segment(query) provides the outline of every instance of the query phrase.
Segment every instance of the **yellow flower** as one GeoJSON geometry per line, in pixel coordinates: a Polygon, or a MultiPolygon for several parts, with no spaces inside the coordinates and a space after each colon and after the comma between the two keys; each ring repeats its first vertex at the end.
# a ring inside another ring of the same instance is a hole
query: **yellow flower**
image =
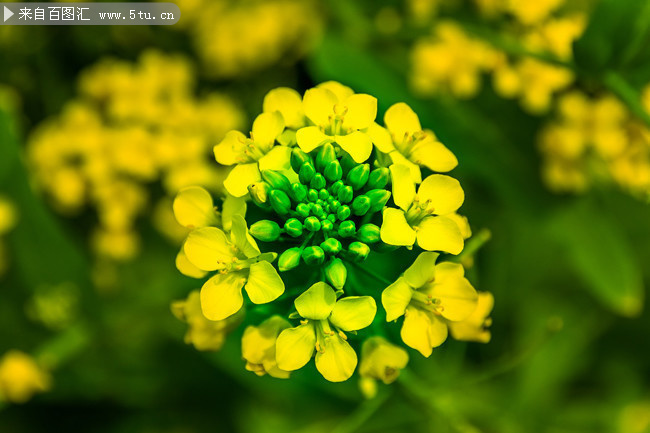
{"type": "Polygon", "coordinates": [[[277,137],[284,131],[285,124],[282,114],[278,111],[261,113],[255,120],[249,138],[242,133],[235,130],[228,132],[223,140],[213,148],[217,162],[224,165],[236,165],[224,181],[224,186],[229,193],[235,197],[244,197],[248,192],[247,186],[261,179],[261,170],[288,170],[290,166],[291,147],[275,145],[277,137]]]}
{"type": "Polygon", "coordinates": [[[313,285],[295,300],[294,305],[299,315],[305,319],[300,326],[282,331],[278,338],[276,348],[276,357],[279,369],[293,372],[307,364],[316,349],[315,365],[325,379],[334,382],[344,381],[351,377],[357,365],[357,355],[348,342],[344,332],[352,332],[370,326],[376,314],[376,304],[373,298],[368,296],[349,296],[337,301],[335,291],[327,283],[320,282],[313,285]]]}
{"type": "Polygon", "coordinates": [[[353,90],[336,82],[327,82],[306,91],[303,98],[303,108],[306,116],[316,126],[307,126],[297,131],[296,137],[299,147],[305,152],[310,152],[324,144],[335,142],[358,163],[366,161],[370,155],[373,147],[371,138],[364,130],[370,127],[376,118],[377,110],[377,99],[367,94],[354,94],[353,90]]]}
{"type": "Polygon", "coordinates": [[[280,316],[276,315],[264,321],[258,326],[248,326],[245,330],[242,339],[242,355],[246,362],[246,369],[260,376],[268,373],[270,376],[278,378],[289,378],[290,372],[282,370],[277,366],[276,355],[276,341],[280,332],[291,327],[290,323],[285,319],[280,316]]]}
{"type": "Polygon", "coordinates": [[[421,175],[420,166],[426,167],[433,171],[446,172],[455,168],[458,162],[453,153],[440,142],[432,131],[422,129],[418,116],[406,103],[398,103],[391,106],[385,113],[384,119],[385,129],[375,123],[367,131],[380,151],[389,155],[392,163],[409,167],[413,183],[421,183],[421,175]]]}
{"type": "Polygon", "coordinates": [[[396,282],[385,289],[382,294],[382,303],[387,314],[386,321],[392,321],[404,315],[404,320],[401,330],[401,337],[405,344],[417,350],[425,357],[430,356],[433,348],[439,346],[446,340],[448,333],[448,322],[459,322],[467,319],[477,307],[478,295],[476,291],[464,276],[464,269],[460,264],[445,262],[436,264],[438,253],[425,252],[420,254],[415,261],[396,282]]]}
{"type": "Polygon", "coordinates": [[[408,353],[402,348],[392,344],[382,337],[378,336],[374,336],[364,341],[362,346],[359,372],[362,377],[379,380],[386,384],[390,384],[396,380],[401,370],[405,368],[409,359],[408,353]]]}
{"type": "Polygon", "coordinates": [[[228,196],[224,199],[222,212],[219,212],[214,205],[211,194],[203,188],[195,186],[191,186],[180,190],[173,202],[173,208],[174,214],[178,222],[183,226],[190,229],[200,228],[210,226],[215,226],[230,232],[232,225],[232,218],[237,215],[245,216],[247,207],[245,199],[228,196]]]}
{"type": "Polygon", "coordinates": [[[390,169],[393,182],[393,200],[401,209],[385,208],[383,214],[383,220],[380,233],[382,241],[390,245],[411,247],[416,241],[420,247],[428,251],[442,251],[454,254],[460,253],[464,246],[463,235],[455,219],[446,215],[452,215],[460,207],[464,200],[464,193],[458,181],[446,175],[435,174],[427,177],[421,184],[416,194],[409,168],[403,165],[392,165],[390,169]]]}
{"type": "Polygon", "coordinates": [[[221,349],[227,336],[233,329],[237,327],[242,320],[244,314],[243,310],[234,315],[222,320],[213,321],[206,318],[202,312],[199,290],[194,290],[188,296],[186,300],[182,300],[176,301],[171,304],[171,310],[176,317],[188,324],[188,329],[185,335],[185,343],[193,345],[197,350],[204,351],[216,351],[221,349]]]}
{"type": "Polygon", "coordinates": [[[12,229],[15,225],[17,221],[17,212],[14,206],[8,200],[1,196],[0,197],[0,235],[3,235],[12,229]]]}
{"type": "Polygon", "coordinates": [[[204,284],[201,290],[201,305],[205,316],[211,320],[222,320],[236,313],[243,305],[242,289],[245,289],[251,301],[256,304],[268,303],[279,297],[284,291],[284,283],[271,263],[277,257],[275,253],[261,253],[254,240],[250,235],[244,218],[240,215],[234,215],[232,221],[232,229],[229,236],[217,227],[201,227],[190,232],[183,246],[183,252],[189,263],[201,271],[219,271],[204,284]]]}
{"type": "Polygon", "coordinates": [[[280,87],[269,91],[265,97],[263,103],[263,112],[270,112],[278,111],[283,117],[286,127],[295,130],[299,129],[306,125],[306,120],[302,104],[302,99],[299,93],[293,89],[284,87],[280,87]]]}
{"type": "Polygon", "coordinates": [[[49,390],[51,386],[51,376],[37,364],[32,357],[22,352],[15,350],[9,350],[0,360],[0,401],[5,401],[17,403],[23,403],[27,401],[36,393],[44,392],[49,390]]]}
{"type": "Polygon", "coordinates": [[[488,292],[479,292],[477,306],[473,313],[469,317],[462,321],[458,322],[449,322],[448,324],[452,337],[458,340],[471,341],[486,343],[490,342],[491,336],[489,329],[493,320],[489,316],[494,306],[494,298],[492,294],[488,292]]]}

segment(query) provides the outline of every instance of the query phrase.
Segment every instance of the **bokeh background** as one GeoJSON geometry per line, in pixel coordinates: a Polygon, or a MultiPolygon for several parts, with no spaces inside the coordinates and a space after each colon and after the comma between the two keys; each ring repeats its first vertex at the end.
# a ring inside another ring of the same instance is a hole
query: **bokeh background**
{"type": "Polygon", "coordinates": [[[641,433],[650,431],[650,317],[645,289],[650,277],[650,83],[650,3],[639,0],[366,0],[178,0],[183,18],[172,27],[18,27],[0,26],[0,388],[5,386],[0,408],[0,432],[64,431],[185,433],[202,432],[350,432],[641,433]],[[210,150],[230,128],[248,130],[266,91],[282,85],[301,91],[330,79],[379,98],[380,117],[393,102],[407,102],[460,160],[453,173],[467,191],[463,210],[476,233],[492,234],[475,254],[469,274],[475,288],[495,294],[491,343],[479,344],[448,341],[426,360],[412,350],[409,367],[395,384],[381,387],[375,399],[365,399],[355,378],[343,384],[328,384],[310,367],[283,381],[246,372],[240,353],[241,328],[228,337],[220,352],[201,352],[183,342],[186,325],[172,315],[169,304],[198,286],[175,269],[174,258],[185,233],[174,221],[170,205],[176,190],[197,183],[219,195],[226,170],[215,163],[210,150]],[[22,374],[39,394],[5,389],[22,374]],[[23,367],[10,369],[12,359],[23,367]]]}

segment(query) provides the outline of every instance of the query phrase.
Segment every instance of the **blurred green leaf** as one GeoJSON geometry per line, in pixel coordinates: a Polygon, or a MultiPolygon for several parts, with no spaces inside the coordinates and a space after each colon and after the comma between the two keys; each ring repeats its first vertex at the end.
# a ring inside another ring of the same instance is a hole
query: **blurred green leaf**
{"type": "Polygon", "coordinates": [[[640,313],[643,305],[644,295],[641,270],[626,238],[616,225],[608,218],[602,209],[589,202],[583,201],[562,210],[549,220],[550,233],[564,249],[566,257],[592,294],[609,309],[624,316],[634,316],[640,313]]]}

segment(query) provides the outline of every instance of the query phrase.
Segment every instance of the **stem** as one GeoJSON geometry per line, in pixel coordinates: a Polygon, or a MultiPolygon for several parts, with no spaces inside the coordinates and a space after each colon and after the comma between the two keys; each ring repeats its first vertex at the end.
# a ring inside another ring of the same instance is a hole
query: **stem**
{"type": "Polygon", "coordinates": [[[379,395],[374,398],[364,401],[347,417],[332,430],[332,433],[350,433],[355,432],[361,429],[373,415],[375,415],[391,395],[390,391],[379,395]]]}
{"type": "Polygon", "coordinates": [[[348,263],[350,263],[357,269],[361,271],[365,274],[386,285],[387,286],[391,285],[393,282],[382,276],[371,272],[361,266],[355,262],[348,261],[348,263]]]}
{"type": "Polygon", "coordinates": [[[633,87],[620,75],[616,72],[610,71],[604,75],[604,84],[624,102],[626,103],[632,112],[649,126],[650,126],[650,117],[642,105],[638,90],[633,87]]]}

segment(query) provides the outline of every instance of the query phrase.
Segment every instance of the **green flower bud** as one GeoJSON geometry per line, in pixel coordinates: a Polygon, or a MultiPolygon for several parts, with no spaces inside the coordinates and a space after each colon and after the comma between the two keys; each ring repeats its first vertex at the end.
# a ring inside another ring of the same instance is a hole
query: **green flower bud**
{"type": "Polygon", "coordinates": [[[349,203],[352,199],[354,195],[354,194],[353,190],[351,186],[345,186],[341,188],[340,188],[337,194],[337,197],[340,202],[345,203],[349,203]]]}
{"type": "Polygon", "coordinates": [[[391,192],[387,190],[383,189],[374,189],[364,194],[369,197],[372,203],[370,208],[370,212],[373,213],[381,211],[389,200],[391,196],[391,192]]]}
{"type": "Polygon", "coordinates": [[[371,189],[384,189],[388,183],[390,179],[390,172],[388,168],[384,167],[380,167],[371,171],[367,184],[367,187],[371,189]]]}
{"type": "Polygon", "coordinates": [[[314,189],[319,190],[325,187],[326,185],[326,180],[324,176],[319,173],[316,173],[310,182],[310,187],[314,189]]]}
{"type": "Polygon", "coordinates": [[[302,202],[307,196],[307,194],[308,190],[306,186],[300,183],[293,183],[290,188],[289,193],[292,199],[297,202],[302,202]]]}
{"type": "Polygon", "coordinates": [[[290,270],[298,266],[300,262],[301,253],[301,249],[297,247],[285,250],[280,256],[278,260],[278,269],[282,272],[290,270]]]}
{"type": "Polygon", "coordinates": [[[364,261],[367,257],[370,251],[370,249],[368,245],[364,243],[360,242],[352,242],[348,247],[349,256],[353,261],[358,262],[364,261]]]}
{"type": "Polygon", "coordinates": [[[286,221],[284,225],[284,229],[288,235],[294,237],[298,237],[302,235],[303,231],[303,225],[297,218],[291,218],[286,221]]]}
{"type": "Polygon", "coordinates": [[[353,202],[351,207],[353,214],[358,216],[362,216],[366,214],[370,208],[372,204],[370,198],[364,195],[360,195],[355,198],[353,202]]]}
{"type": "Polygon", "coordinates": [[[358,190],[362,188],[367,182],[369,178],[370,169],[369,164],[361,164],[353,168],[348,174],[346,178],[346,183],[351,186],[354,190],[358,190]]]}
{"type": "Polygon", "coordinates": [[[273,170],[262,170],[261,173],[263,179],[275,189],[279,189],[288,192],[291,187],[291,183],[287,177],[277,171],[273,170]]]}
{"type": "Polygon", "coordinates": [[[341,203],[337,200],[333,200],[330,204],[330,208],[332,212],[336,212],[339,208],[341,205],[341,203]]]}
{"type": "Polygon", "coordinates": [[[266,242],[272,242],[278,239],[280,235],[280,229],[279,225],[275,222],[268,220],[262,220],[255,223],[250,227],[249,232],[253,237],[261,241],[266,242]]]}
{"type": "Polygon", "coordinates": [[[332,223],[336,222],[336,215],[332,214],[330,214],[327,216],[327,220],[331,222],[332,223]]]}
{"type": "Polygon", "coordinates": [[[316,203],[312,206],[311,211],[312,214],[320,219],[325,218],[326,215],[324,210],[321,204],[316,203]]]}
{"type": "Polygon", "coordinates": [[[331,194],[336,195],[340,189],[340,188],[344,186],[344,183],[340,180],[339,180],[335,182],[330,186],[329,190],[331,194]]]}
{"type": "Polygon", "coordinates": [[[331,197],[327,189],[322,188],[318,193],[318,196],[320,200],[326,201],[329,199],[331,199],[331,197]]]}
{"type": "Polygon", "coordinates": [[[329,162],[325,168],[324,173],[325,178],[331,182],[334,182],[339,180],[342,178],[343,172],[339,162],[336,160],[329,162]]]}
{"type": "Polygon", "coordinates": [[[338,233],[342,238],[348,238],[353,237],[356,233],[356,226],[354,222],[350,220],[347,220],[342,222],[339,226],[338,233]]]}
{"type": "Polygon", "coordinates": [[[316,232],[320,230],[321,228],[321,223],[319,219],[317,217],[313,216],[308,216],[304,221],[304,225],[306,229],[312,232],[316,232]]]}
{"type": "Polygon", "coordinates": [[[347,269],[344,264],[342,260],[338,258],[334,258],[329,261],[325,268],[325,274],[327,279],[332,286],[337,290],[342,290],[345,284],[347,277],[347,269]]]}
{"type": "Polygon", "coordinates": [[[341,251],[342,247],[341,242],[337,239],[333,238],[329,238],[321,243],[320,246],[326,253],[331,255],[335,255],[341,251]]]}
{"type": "Polygon", "coordinates": [[[351,212],[350,208],[346,205],[343,205],[338,208],[337,213],[337,218],[342,221],[346,220],[349,216],[350,216],[351,212]]]}
{"type": "Polygon", "coordinates": [[[345,153],[340,159],[340,162],[343,169],[344,173],[348,173],[351,170],[358,165],[354,160],[349,154],[345,153]]]}
{"type": "Polygon", "coordinates": [[[380,229],[377,225],[368,223],[370,224],[365,224],[360,227],[357,233],[357,239],[362,242],[368,244],[373,244],[380,241],[380,229]]]}
{"type": "Polygon", "coordinates": [[[316,157],[316,167],[318,171],[323,172],[325,168],[331,162],[336,160],[336,153],[334,147],[331,143],[326,143],[320,147],[316,157]]]}
{"type": "Polygon", "coordinates": [[[307,198],[309,202],[316,202],[318,199],[318,191],[312,188],[308,190],[308,193],[307,198]]]}
{"type": "Polygon", "coordinates": [[[302,257],[305,262],[309,265],[319,265],[324,263],[325,258],[325,254],[323,250],[318,246],[311,246],[304,249],[302,253],[302,257]]]}
{"type": "Polygon", "coordinates": [[[305,162],[312,162],[311,158],[308,154],[304,152],[299,148],[295,147],[291,152],[290,161],[292,169],[297,173],[299,173],[302,166],[305,162]]]}
{"type": "Polygon", "coordinates": [[[310,213],[310,207],[308,204],[304,203],[299,203],[296,207],[296,211],[301,217],[306,218],[310,213]]]}
{"type": "Polygon", "coordinates": [[[304,184],[308,184],[312,179],[316,172],[313,165],[309,160],[301,165],[299,172],[299,178],[300,182],[304,184]]]}
{"type": "Polygon", "coordinates": [[[332,230],[333,228],[333,222],[326,218],[321,220],[321,229],[326,232],[328,232],[332,230]]]}
{"type": "Polygon", "coordinates": [[[273,189],[269,195],[269,202],[276,213],[280,215],[284,215],[288,213],[291,207],[291,202],[288,196],[284,191],[277,189],[273,189]]]}
{"type": "Polygon", "coordinates": [[[268,196],[272,188],[268,183],[264,182],[256,182],[249,185],[248,189],[250,196],[254,203],[260,206],[265,205],[268,201],[268,196]]]}

